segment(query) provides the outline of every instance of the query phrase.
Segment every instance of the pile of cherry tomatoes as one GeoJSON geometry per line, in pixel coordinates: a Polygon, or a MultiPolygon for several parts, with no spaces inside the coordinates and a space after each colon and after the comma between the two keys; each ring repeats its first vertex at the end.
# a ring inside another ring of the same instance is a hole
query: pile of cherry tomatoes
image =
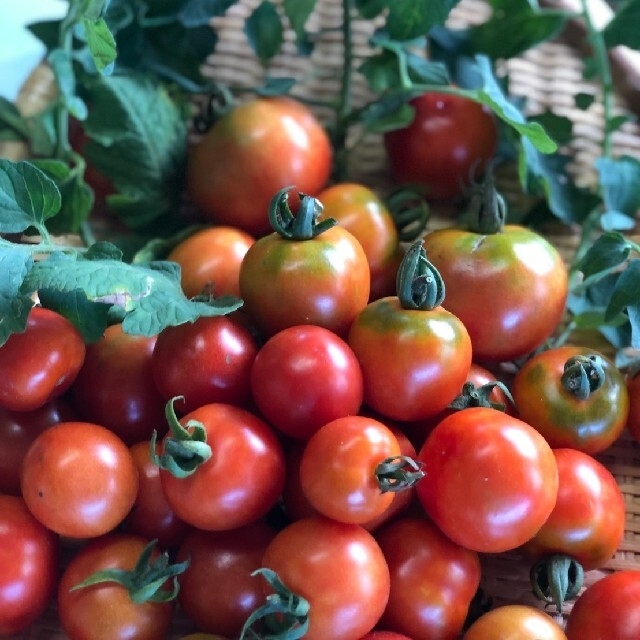
{"type": "MultiPolygon", "coordinates": [[[[594,457],[616,442],[625,428],[640,435],[640,377],[625,377],[602,352],[582,346],[544,346],[562,322],[568,290],[567,268],[554,246],[532,230],[504,223],[504,207],[490,176],[469,188],[470,227],[436,230],[406,247],[383,200],[363,184],[328,184],[332,150],[325,132],[305,108],[287,98],[249,102],[221,119],[193,150],[188,194],[210,224],[181,241],[166,257],[181,266],[182,285],[187,296],[239,296],[244,302],[239,311],[165,329],[157,336],[128,335],[114,323],[96,343],[85,344],[71,321],[40,305],[32,308],[25,333],[13,334],[0,353],[0,636],[15,636],[34,624],[54,602],[63,632],[71,639],[166,638],[178,609],[205,638],[306,638],[310,640],[476,640],[503,638],[543,640],[640,637],[640,571],[618,571],[580,592],[564,630],[543,610],[515,603],[471,617],[482,581],[481,555],[519,551],[530,565],[542,595],[558,605],[579,592],[582,572],[604,567],[619,547],[625,528],[625,500],[612,474],[594,457]],[[504,378],[505,362],[515,364],[504,378]]],[[[495,147],[495,129],[483,148],[469,147],[440,162],[438,175],[422,177],[434,198],[452,198],[463,181],[485,166],[495,147]]],[[[403,145],[399,131],[386,141],[396,181],[419,181],[414,157],[425,145],[403,145]]],[[[462,98],[429,96],[425,111],[451,108],[493,122],[477,104],[456,104],[462,98]]]]}

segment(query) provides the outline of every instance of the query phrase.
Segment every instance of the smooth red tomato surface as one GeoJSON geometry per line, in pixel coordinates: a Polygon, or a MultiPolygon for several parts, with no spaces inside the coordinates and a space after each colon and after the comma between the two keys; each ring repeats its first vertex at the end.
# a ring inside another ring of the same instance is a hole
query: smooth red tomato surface
{"type": "Polygon", "coordinates": [[[629,410],[629,396],[624,376],[608,358],[588,347],[568,345],[540,352],[525,363],[517,373],[512,384],[512,392],[520,417],[538,430],[553,447],[569,447],[579,449],[592,455],[604,451],[618,439],[626,424],[629,410]],[[581,355],[588,356],[593,355],[599,357],[604,373],[604,381],[601,387],[590,393],[587,399],[581,399],[565,388],[561,381],[566,361],[570,358],[581,355]]]}
{"type": "Polygon", "coordinates": [[[245,253],[256,239],[243,230],[229,226],[215,226],[199,230],[183,240],[171,250],[166,259],[178,263],[181,268],[181,284],[186,297],[193,297],[209,290],[216,298],[225,295],[239,296],[239,268],[245,253]]]}
{"type": "Polygon", "coordinates": [[[478,554],[462,547],[450,540],[430,520],[419,518],[401,518],[379,529],[375,536],[383,552],[390,570],[390,594],[388,603],[380,623],[380,627],[403,633],[415,640],[448,640],[457,638],[462,629],[472,600],[480,584],[481,569],[478,554]]]}
{"type": "Polygon", "coordinates": [[[31,445],[23,461],[21,476],[22,494],[29,509],[40,522],[60,535],[72,538],[89,538],[105,534],[122,522],[134,503],[138,489],[138,471],[128,448],[120,438],[108,429],[98,424],[77,421],[59,423],[42,432],[31,445]]]}
{"type": "Polygon", "coordinates": [[[166,499],[176,515],[195,527],[206,530],[230,530],[246,525],[262,517],[274,506],[280,495],[284,484],[285,462],[282,447],[273,430],[262,420],[248,411],[235,406],[219,403],[213,403],[201,407],[183,417],[180,421],[185,428],[191,420],[202,423],[206,432],[206,439],[212,450],[212,456],[197,468],[195,472],[184,478],[179,478],[161,469],[161,482],[166,499]]]}
{"type": "MultiPolygon", "coordinates": [[[[139,486],[136,498],[131,510],[119,529],[124,532],[134,534],[150,540],[156,539],[158,548],[162,550],[175,548],[181,543],[191,528],[175,514],[167,502],[162,487],[159,468],[153,461],[150,454],[150,441],[142,441],[130,446],[131,454],[138,470],[139,486]]],[[[156,444],[156,451],[160,446],[156,444]]]]}
{"type": "Polygon", "coordinates": [[[178,551],[176,559],[179,563],[190,557],[189,567],[179,577],[180,590],[178,598],[184,611],[200,630],[235,638],[239,636],[245,621],[252,611],[263,603],[264,593],[262,580],[250,574],[262,566],[262,558],[266,548],[275,535],[275,530],[261,520],[237,529],[220,532],[194,530],[185,538],[178,551]],[[211,592],[212,585],[222,585],[213,598],[211,592]]]}
{"type": "Polygon", "coordinates": [[[121,323],[108,326],[100,340],[87,346],[84,363],[70,390],[70,397],[80,420],[101,424],[116,433],[128,445],[149,439],[154,429],[163,432],[167,429],[164,414],[164,401],[153,381],[151,364],[156,338],[124,333],[121,323]]]}
{"type": "Polygon", "coordinates": [[[488,109],[476,102],[464,97],[434,92],[428,92],[409,102],[415,112],[413,120],[407,127],[388,132],[383,136],[391,175],[395,181],[402,184],[424,185],[427,198],[437,200],[449,200],[461,195],[472,179],[484,170],[497,149],[498,132],[494,117],[488,109]]]}
{"type": "Polygon", "coordinates": [[[43,615],[55,592],[58,569],[58,537],[34,518],[21,497],[0,494],[0,636],[14,637],[43,615]]]}
{"type": "Polygon", "coordinates": [[[309,240],[290,240],[275,232],[257,240],[247,252],[240,268],[240,291],[244,304],[242,309],[266,338],[287,327],[303,324],[321,325],[344,338],[355,316],[367,305],[370,288],[370,272],[366,256],[361,245],[353,235],[340,226],[335,226],[309,240]]]}
{"type": "Polygon", "coordinates": [[[565,630],[568,640],[630,640],[637,640],[640,636],[640,570],[619,570],[604,577],[589,586],[579,597],[574,604],[569,616],[565,630]]]}
{"type": "Polygon", "coordinates": [[[341,523],[319,516],[299,520],[282,529],[268,545],[263,558],[263,566],[274,570],[290,590],[306,599],[310,606],[308,630],[304,640],[356,640],[373,629],[383,612],[389,595],[389,571],[381,549],[371,534],[358,525],[341,523]]]}
{"type": "Polygon", "coordinates": [[[68,401],[63,397],[59,397],[32,411],[11,411],[0,409],[0,464],[0,492],[15,495],[21,495],[20,474],[23,459],[30,445],[41,432],[54,424],[75,419],[76,415],[68,401]]]}
{"type": "Polygon", "coordinates": [[[370,301],[389,295],[395,295],[395,277],[403,252],[400,246],[398,232],[393,217],[383,200],[374,192],[366,186],[355,183],[338,183],[324,189],[316,196],[324,206],[320,219],[332,218],[356,237],[363,247],[369,264],[371,280],[370,301]]]}
{"type": "Polygon", "coordinates": [[[300,463],[299,472],[302,490],[312,506],[322,514],[341,522],[363,524],[382,514],[392,504],[393,492],[382,492],[376,476],[377,466],[388,458],[396,458],[401,455],[399,443],[391,430],[382,423],[372,418],[361,416],[345,416],[327,423],[311,436],[304,449],[300,463]]]}
{"type": "Polygon", "coordinates": [[[56,312],[36,305],[31,309],[27,321],[26,330],[22,333],[14,333],[0,348],[0,407],[8,410],[21,411],[32,411],[42,406],[49,401],[62,395],[72,384],[83,363],[85,355],[85,344],[81,335],[71,322],[56,312]]]}
{"type": "MultiPolygon", "coordinates": [[[[70,589],[97,571],[107,569],[132,570],[148,541],[144,538],[134,535],[113,533],[93,540],[76,552],[63,572],[58,585],[57,604],[58,615],[62,628],[71,640],[157,640],[164,637],[169,629],[174,608],[174,601],[163,603],[146,602],[138,604],[132,600],[128,592],[122,585],[112,582],[106,582],[74,590],[70,589]]],[[[158,555],[156,551],[151,559],[158,555]]]]}
{"type": "Polygon", "coordinates": [[[152,376],[156,386],[165,402],[179,395],[185,399],[175,403],[175,410],[183,415],[206,404],[221,402],[241,406],[246,404],[250,397],[250,371],[259,348],[248,328],[233,318],[227,316],[199,317],[195,322],[167,327],[158,335],[152,358],[152,376]]]}
{"type": "Polygon", "coordinates": [[[348,334],[347,341],[359,360],[363,372],[364,388],[364,404],[380,414],[393,420],[412,421],[427,418],[443,410],[460,391],[469,371],[472,355],[469,334],[460,320],[440,306],[428,311],[402,309],[398,297],[389,296],[370,303],[355,319],[348,334]]]}
{"type": "Polygon", "coordinates": [[[405,635],[391,631],[375,630],[360,638],[360,640],[413,640],[405,635]]]}
{"type": "Polygon", "coordinates": [[[306,440],[323,425],[337,418],[357,414],[361,407],[363,394],[362,374],[358,360],[348,344],[334,333],[323,327],[311,325],[300,325],[284,329],[273,336],[260,348],[253,363],[250,376],[252,397],[261,414],[276,428],[283,433],[294,438],[306,440]]]}
{"type": "Polygon", "coordinates": [[[566,636],[561,628],[548,613],[527,605],[514,604],[499,606],[484,614],[470,626],[463,636],[461,640],[566,640],[566,636]]]}
{"type": "Polygon", "coordinates": [[[467,328],[473,345],[474,357],[477,361],[504,361],[519,358],[536,349],[555,331],[564,313],[568,288],[567,268],[558,250],[540,235],[533,231],[517,225],[505,225],[501,232],[485,235],[455,228],[449,228],[432,231],[425,236],[423,244],[428,258],[440,273],[446,285],[446,295],[443,306],[461,319],[467,328]]]}
{"type": "Polygon", "coordinates": [[[556,504],[549,517],[533,538],[525,545],[524,550],[537,558],[550,554],[562,554],[569,555],[580,563],[585,571],[599,568],[609,561],[617,550],[623,538],[626,519],[626,508],[624,496],[614,477],[606,467],[588,454],[569,448],[554,449],[559,475],[559,486],[556,504]]]}
{"type": "Polygon", "coordinates": [[[416,494],[426,512],[447,536],[459,544],[479,552],[495,553],[515,549],[533,537],[550,515],[555,505],[558,491],[558,469],[552,450],[542,436],[531,426],[514,417],[490,408],[477,407],[461,410],[451,415],[438,424],[427,438],[417,457],[423,464],[425,476],[416,486],[416,494]]]}
{"type": "Polygon", "coordinates": [[[256,99],[237,106],[218,120],[201,140],[192,148],[187,165],[187,192],[204,217],[219,225],[230,225],[240,228],[257,237],[267,234],[271,229],[267,213],[270,200],[278,190],[293,185],[301,192],[314,195],[325,186],[331,172],[332,152],[330,140],[322,125],[305,105],[288,97],[281,96],[256,99]]]}

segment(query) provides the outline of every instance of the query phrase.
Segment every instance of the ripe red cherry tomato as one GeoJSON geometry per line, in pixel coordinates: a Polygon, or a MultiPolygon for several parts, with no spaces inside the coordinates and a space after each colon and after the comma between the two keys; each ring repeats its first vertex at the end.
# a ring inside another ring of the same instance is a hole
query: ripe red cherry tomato
{"type": "Polygon", "coordinates": [[[391,175],[398,184],[424,185],[427,198],[438,200],[450,200],[461,194],[475,176],[480,175],[496,151],[498,135],[495,119],[491,112],[480,104],[462,96],[433,92],[428,92],[409,102],[415,112],[413,120],[407,127],[388,132],[383,136],[391,175]]]}
{"type": "Polygon", "coordinates": [[[62,422],[47,429],[36,438],[29,448],[23,462],[21,476],[21,488],[24,499],[29,509],[39,521],[58,534],[72,538],[89,538],[106,534],[122,522],[134,503],[138,488],[138,472],[129,450],[125,443],[111,431],[100,425],[83,422],[62,422]]]}
{"type": "Polygon", "coordinates": [[[566,636],[561,628],[548,613],[527,605],[513,604],[497,607],[484,614],[473,623],[463,635],[462,640],[496,640],[500,639],[527,640],[566,640],[566,636]]]}
{"type": "Polygon", "coordinates": [[[36,305],[31,309],[27,321],[26,330],[22,333],[13,333],[0,349],[0,408],[16,411],[32,411],[42,406],[47,402],[62,395],[73,383],[83,363],[85,356],[85,344],[81,335],[71,322],[56,312],[36,305]]]}
{"type": "Polygon", "coordinates": [[[311,325],[300,325],[284,329],[273,336],[260,348],[253,363],[250,376],[252,397],[261,414],[276,428],[283,433],[294,438],[306,440],[323,425],[337,418],[357,414],[361,406],[363,393],[362,376],[359,363],[354,353],[345,341],[334,333],[322,327],[311,325]]]}
{"type": "Polygon", "coordinates": [[[323,188],[330,175],[332,160],[332,150],[329,138],[321,123],[305,105],[288,97],[281,96],[256,99],[236,106],[218,120],[192,150],[187,164],[187,193],[206,218],[218,225],[230,225],[242,229],[257,238],[271,231],[267,213],[270,200],[279,189],[293,185],[300,191],[313,195],[323,188]]]}
{"type": "Polygon", "coordinates": [[[558,491],[558,469],[552,450],[545,440],[533,427],[514,417],[491,408],[477,407],[457,411],[438,424],[427,438],[417,458],[423,463],[425,476],[416,486],[416,493],[428,516],[456,543],[479,552],[498,553],[519,547],[533,537],[550,515],[555,505],[558,491]]]}
{"type": "Polygon", "coordinates": [[[21,497],[16,496],[0,495],[0,577],[0,637],[14,637],[43,615],[54,594],[57,580],[59,558],[58,537],[32,515],[21,497]]]}

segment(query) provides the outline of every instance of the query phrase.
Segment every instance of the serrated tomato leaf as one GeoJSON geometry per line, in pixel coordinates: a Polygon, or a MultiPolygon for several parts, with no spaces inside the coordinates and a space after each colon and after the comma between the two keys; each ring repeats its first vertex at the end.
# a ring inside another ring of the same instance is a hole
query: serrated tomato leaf
{"type": "Polygon", "coordinates": [[[633,259],[628,264],[626,268],[620,274],[617,280],[605,312],[605,320],[610,320],[620,313],[628,307],[636,305],[640,305],[640,259],[633,259]]]}
{"type": "Polygon", "coordinates": [[[273,58],[279,51],[284,39],[282,22],[274,4],[268,0],[263,0],[251,13],[245,20],[244,31],[253,50],[263,65],[273,58]]]}
{"type": "Polygon", "coordinates": [[[621,233],[613,231],[605,233],[594,241],[576,267],[583,273],[585,280],[600,274],[606,273],[622,264],[630,256],[631,248],[626,238],[621,233]]]}
{"type": "Polygon", "coordinates": [[[116,41],[108,26],[104,19],[100,17],[96,19],[84,19],[82,22],[89,51],[96,68],[99,72],[103,72],[111,68],[116,58],[116,41]]]}
{"type": "Polygon", "coordinates": [[[441,0],[437,2],[430,0],[393,0],[387,2],[389,11],[386,22],[386,28],[391,38],[401,41],[408,41],[426,35],[432,27],[444,24],[452,9],[458,4],[459,0],[441,0]]]}
{"type": "Polygon", "coordinates": [[[2,244],[0,246],[0,272],[2,276],[0,280],[0,346],[5,343],[12,333],[19,333],[25,331],[28,314],[33,305],[33,301],[30,296],[21,294],[20,290],[25,277],[34,263],[30,252],[19,245],[2,244]]]}

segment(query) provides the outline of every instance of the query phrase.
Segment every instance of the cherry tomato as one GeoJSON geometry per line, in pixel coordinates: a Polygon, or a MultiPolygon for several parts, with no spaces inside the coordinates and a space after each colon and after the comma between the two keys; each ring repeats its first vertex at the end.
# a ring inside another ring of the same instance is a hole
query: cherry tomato
{"type": "Polygon", "coordinates": [[[384,143],[392,177],[399,184],[424,185],[427,198],[437,200],[449,200],[461,195],[472,179],[483,171],[497,150],[498,131],[493,114],[484,106],[463,96],[434,92],[428,92],[414,99],[409,104],[414,108],[414,118],[408,126],[385,133],[384,143]]]}
{"type": "Polygon", "coordinates": [[[512,384],[512,392],[520,417],[538,430],[553,447],[569,447],[578,449],[590,454],[602,452],[617,440],[626,425],[629,408],[629,395],[624,377],[612,362],[601,353],[582,346],[568,345],[541,352],[527,361],[517,373],[512,384]],[[597,374],[593,364],[597,367],[602,378],[600,386],[588,384],[584,391],[586,395],[582,398],[579,384],[583,371],[590,379],[597,374]],[[565,374],[566,364],[577,356],[578,360],[565,374]]]}
{"type": "Polygon", "coordinates": [[[7,342],[0,347],[0,407],[11,411],[31,411],[39,408],[49,401],[62,395],[73,383],[83,363],[85,355],[85,344],[81,335],[71,322],[56,312],[36,305],[30,310],[25,331],[11,334],[7,342]]]}
{"type": "Polygon", "coordinates": [[[305,105],[288,97],[280,96],[252,100],[234,107],[217,121],[200,141],[192,148],[187,165],[187,192],[204,217],[218,225],[229,225],[237,227],[256,237],[268,234],[271,230],[267,213],[270,200],[279,189],[292,185],[302,192],[313,195],[325,186],[331,172],[332,152],[330,140],[322,125],[305,105]]]}
{"type": "MultiPolygon", "coordinates": [[[[174,601],[160,602],[147,601],[139,603],[134,601],[125,587],[115,582],[105,582],[77,589],[72,589],[97,571],[109,569],[132,570],[148,542],[142,537],[126,534],[111,533],[91,541],[76,552],[63,572],[58,585],[57,610],[62,628],[70,640],[125,640],[133,638],[137,640],[156,640],[165,637],[169,629],[174,608],[174,601]]],[[[155,551],[151,559],[158,557],[155,551]]]]}
{"type": "Polygon", "coordinates": [[[527,605],[511,604],[497,607],[484,614],[473,623],[463,635],[462,640],[566,640],[566,636],[561,628],[548,613],[527,605]]]}
{"type": "MultiPolygon", "coordinates": [[[[228,404],[214,403],[202,406],[183,417],[180,422],[188,431],[190,421],[202,424],[206,434],[206,441],[211,448],[212,456],[198,466],[193,473],[183,478],[177,477],[163,468],[160,475],[163,491],[168,503],[176,515],[194,527],[206,530],[230,530],[246,525],[262,517],[274,506],[280,495],[284,483],[285,463],[283,450],[272,429],[258,417],[246,410],[228,404]]],[[[171,432],[163,440],[164,452],[171,432]]]]}
{"type": "Polygon", "coordinates": [[[362,637],[360,640],[413,640],[406,635],[390,631],[378,630],[374,630],[362,637]]]}
{"type": "Polygon", "coordinates": [[[59,397],[32,411],[11,411],[0,409],[0,456],[0,492],[15,495],[20,495],[20,473],[23,459],[30,445],[41,432],[54,424],[75,419],[76,416],[70,404],[65,397],[59,397]]]}
{"type": "Polygon", "coordinates": [[[623,538],[626,519],[626,507],[624,497],[614,477],[606,467],[589,455],[575,449],[561,448],[554,450],[559,476],[559,487],[556,503],[549,517],[534,537],[525,544],[524,550],[530,554],[539,557],[550,554],[565,554],[578,561],[585,571],[599,568],[609,561],[617,550],[623,538]]]}
{"type": "Polygon", "coordinates": [[[263,566],[274,571],[291,591],[309,602],[308,630],[304,636],[305,640],[356,640],[373,629],[383,613],[389,594],[389,571],[381,549],[371,534],[358,525],[341,523],[320,516],[299,520],[282,529],[267,546],[263,559],[263,566]]]}
{"type": "Polygon", "coordinates": [[[97,424],[76,421],[59,423],[42,432],[32,443],[24,458],[21,475],[21,488],[24,499],[29,509],[39,521],[58,534],[71,538],[89,538],[105,534],[120,524],[134,504],[138,488],[138,472],[129,450],[125,443],[109,429],[97,424]]]}
{"type": "Polygon", "coordinates": [[[176,396],[185,398],[175,408],[182,413],[187,413],[207,404],[219,402],[243,406],[250,400],[250,372],[258,347],[249,329],[237,320],[227,316],[199,317],[195,322],[167,327],[158,335],[152,358],[151,368],[153,380],[163,399],[167,401],[176,396]]]}
{"type": "MultiPolygon", "coordinates": [[[[240,290],[244,304],[242,308],[259,331],[267,338],[287,327],[303,324],[320,325],[343,337],[347,334],[354,317],[367,305],[370,289],[370,273],[366,255],[360,243],[350,232],[338,225],[326,229],[316,234],[316,221],[320,202],[304,195],[295,218],[308,217],[311,231],[303,234],[283,228],[259,239],[248,249],[240,269],[240,290]]],[[[271,206],[291,214],[288,203],[289,193],[284,191],[275,195],[271,206]]]]}
{"type": "Polygon", "coordinates": [[[261,561],[266,548],[275,535],[275,530],[260,520],[241,528],[219,532],[192,530],[180,546],[176,558],[179,563],[190,558],[189,567],[179,577],[180,590],[178,599],[184,611],[200,630],[237,638],[249,614],[263,602],[264,594],[262,582],[250,574],[262,566],[261,561]],[[211,585],[224,585],[223,589],[218,590],[215,597],[211,598],[211,585]]]}
{"type": "Polygon", "coordinates": [[[395,294],[395,277],[403,253],[400,247],[399,236],[394,220],[385,203],[369,188],[357,183],[339,183],[323,189],[316,197],[323,205],[321,219],[333,218],[344,228],[353,234],[362,245],[369,264],[371,283],[369,301],[395,294]]]}
{"type": "Polygon", "coordinates": [[[138,470],[139,482],[138,492],[133,507],[123,522],[119,529],[124,532],[140,536],[149,540],[157,539],[157,547],[161,550],[176,548],[183,540],[191,528],[175,514],[167,502],[162,487],[159,468],[153,461],[150,454],[150,441],[142,441],[130,446],[131,454],[138,470]]]}
{"type": "Polygon", "coordinates": [[[128,445],[149,439],[154,429],[161,430],[164,424],[164,401],[154,383],[152,376],[152,359],[156,338],[124,333],[121,323],[107,327],[101,339],[87,347],[84,363],[70,390],[70,397],[80,420],[102,424],[114,432],[128,445]]]}
{"type": "Polygon", "coordinates": [[[418,455],[418,460],[422,462],[425,476],[416,486],[416,493],[428,516],[456,543],[479,552],[498,553],[519,547],[533,537],[550,515],[555,505],[558,491],[558,469],[552,450],[545,440],[533,427],[514,417],[491,408],[477,407],[455,412],[438,424],[427,438],[418,455]]]}
{"type": "Polygon", "coordinates": [[[620,570],[603,577],[587,587],[575,602],[569,616],[565,631],[568,640],[636,640],[640,635],[640,570],[620,570]]]}
{"type": "Polygon", "coordinates": [[[196,231],[174,247],[167,256],[168,260],[178,263],[181,268],[181,285],[186,297],[194,297],[208,290],[217,298],[225,295],[240,296],[239,283],[239,268],[246,252],[255,240],[253,236],[237,228],[228,226],[215,226],[196,231]]]}
{"type": "Polygon", "coordinates": [[[428,258],[439,271],[446,285],[446,297],[442,305],[462,320],[471,336],[474,358],[478,361],[504,361],[519,358],[533,351],[547,340],[557,328],[565,309],[568,287],[567,269],[558,250],[542,236],[533,231],[517,225],[505,225],[501,232],[486,234],[455,228],[439,229],[426,234],[423,245],[428,258]]]}
{"type": "Polygon", "coordinates": [[[404,517],[386,525],[375,534],[389,567],[390,575],[390,596],[380,623],[382,628],[404,633],[411,638],[435,640],[456,638],[461,631],[469,610],[469,606],[479,586],[481,573],[480,561],[477,553],[459,546],[444,535],[433,523],[426,519],[404,517]]]}
{"type": "Polygon", "coordinates": [[[266,420],[281,432],[292,437],[306,440],[323,425],[332,420],[344,416],[357,414],[361,406],[363,394],[362,374],[358,360],[348,344],[334,333],[322,327],[311,325],[300,325],[284,329],[273,336],[260,348],[253,363],[250,377],[252,397],[257,407],[266,420]]]}
{"type": "Polygon", "coordinates": [[[57,536],[32,516],[21,497],[16,496],[0,495],[0,590],[0,636],[14,637],[42,616],[45,612],[55,592],[59,558],[57,536]]]}
{"type": "Polygon", "coordinates": [[[393,498],[393,491],[383,491],[378,475],[379,465],[389,458],[397,458],[401,455],[399,443],[389,428],[375,419],[362,416],[345,416],[334,420],[321,427],[306,443],[300,463],[299,473],[302,490],[312,506],[324,515],[340,522],[362,524],[378,516],[390,506],[393,498]]]}

